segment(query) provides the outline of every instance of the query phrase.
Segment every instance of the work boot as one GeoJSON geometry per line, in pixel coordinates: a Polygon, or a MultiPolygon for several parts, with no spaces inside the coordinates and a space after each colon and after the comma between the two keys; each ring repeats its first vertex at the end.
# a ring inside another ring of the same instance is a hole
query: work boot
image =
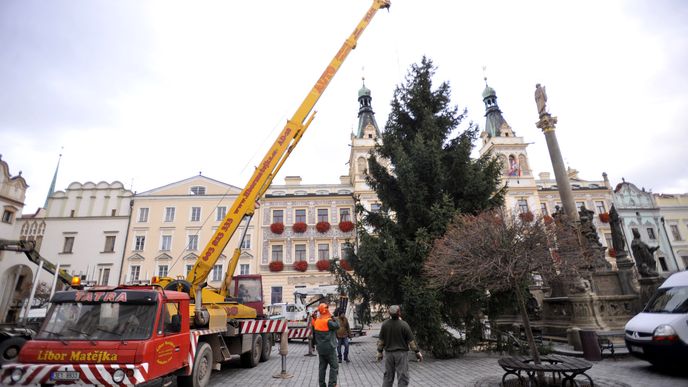
{"type": "Polygon", "coordinates": [[[351,361],[347,358],[345,359],[344,359],[346,363],[349,363],[351,361]]]}
{"type": "Polygon", "coordinates": [[[342,359],[340,357],[338,360],[338,363],[342,363],[342,359]]]}

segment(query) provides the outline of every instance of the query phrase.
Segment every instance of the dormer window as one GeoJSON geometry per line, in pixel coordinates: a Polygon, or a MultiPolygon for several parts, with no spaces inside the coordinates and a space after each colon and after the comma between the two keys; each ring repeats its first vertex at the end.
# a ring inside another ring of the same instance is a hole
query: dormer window
{"type": "Polygon", "coordinates": [[[205,195],[206,193],[206,188],[202,186],[192,186],[190,190],[192,195],[205,195]]]}

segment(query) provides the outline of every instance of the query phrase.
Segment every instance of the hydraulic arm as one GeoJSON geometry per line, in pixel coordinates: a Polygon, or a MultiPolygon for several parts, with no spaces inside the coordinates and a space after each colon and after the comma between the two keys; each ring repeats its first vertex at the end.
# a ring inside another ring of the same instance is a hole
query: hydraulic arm
{"type": "MultiPolygon", "coordinates": [[[[264,193],[312,121],[315,113],[311,114],[312,109],[352,49],[354,49],[360,36],[379,9],[390,7],[391,0],[375,0],[367,12],[333,58],[292,117],[287,123],[235,201],[213,236],[200,255],[191,271],[187,274],[187,280],[191,285],[190,293],[193,298],[198,287],[205,282],[215,263],[244,218],[252,216],[255,210],[255,203],[264,193]]],[[[235,252],[229,265],[227,276],[231,277],[235,269],[239,254],[235,252]]]]}

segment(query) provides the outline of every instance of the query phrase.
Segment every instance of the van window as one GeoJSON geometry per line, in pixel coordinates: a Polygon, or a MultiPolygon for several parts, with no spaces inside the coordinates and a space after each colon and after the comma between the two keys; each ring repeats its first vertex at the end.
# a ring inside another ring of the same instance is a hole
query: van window
{"type": "Polygon", "coordinates": [[[651,299],[648,303],[644,311],[648,313],[675,313],[677,314],[688,313],[688,286],[679,286],[681,287],[664,288],[660,288],[651,299]]]}

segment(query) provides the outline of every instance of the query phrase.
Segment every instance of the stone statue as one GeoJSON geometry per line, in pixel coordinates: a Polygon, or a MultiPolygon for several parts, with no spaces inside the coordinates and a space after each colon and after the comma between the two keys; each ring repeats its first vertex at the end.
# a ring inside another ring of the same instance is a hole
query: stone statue
{"type": "Polygon", "coordinates": [[[654,277],[658,276],[656,268],[656,262],[654,258],[654,252],[659,249],[660,246],[650,247],[640,239],[639,230],[633,229],[633,233],[634,239],[632,240],[631,247],[639,274],[643,277],[654,277]]]}
{"type": "Polygon", "coordinates": [[[620,253],[625,251],[625,242],[624,240],[621,222],[619,215],[614,205],[612,204],[609,214],[611,232],[612,236],[612,242],[613,248],[616,252],[619,258],[620,253]]]}
{"type": "Polygon", "coordinates": [[[602,245],[599,240],[599,236],[593,222],[594,215],[593,211],[589,210],[582,204],[578,212],[581,224],[581,232],[585,237],[588,241],[590,247],[601,247],[602,245]]]}
{"type": "Polygon", "coordinates": [[[547,97],[545,87],[540,85],[541,84],[536,84],[536,89],[534,94],[539,116],[541,117],[545,114],[547,114],[546,107],[547,97]]]}

